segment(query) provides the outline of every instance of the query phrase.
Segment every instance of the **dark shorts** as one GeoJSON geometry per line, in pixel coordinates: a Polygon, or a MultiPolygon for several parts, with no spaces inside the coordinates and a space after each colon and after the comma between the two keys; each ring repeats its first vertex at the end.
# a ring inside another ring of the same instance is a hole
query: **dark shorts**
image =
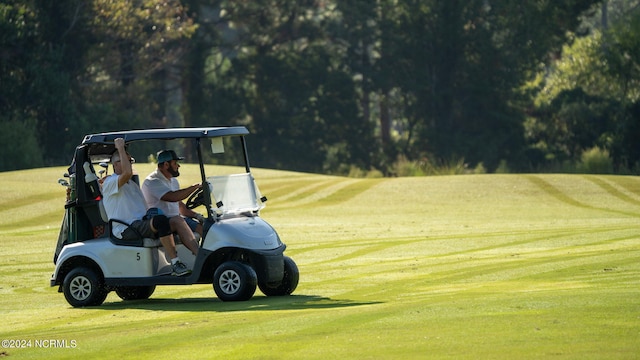
{"type": "Polygon", "coordinates": [[[195,232],[198,225],[200,225],[201,224],[197,221],[191,218],[185,217],[183,217],[185,221],[191,230],[195,232]]]}
{"type": "Polygon", "coordinates": [[[122,232],[122,240],[134,240],[142,238],[156,238],[156,234],[152,231],[151,226],[151,218],[146,220],[137,220],[132,223],[127,229],[122,232]]]}

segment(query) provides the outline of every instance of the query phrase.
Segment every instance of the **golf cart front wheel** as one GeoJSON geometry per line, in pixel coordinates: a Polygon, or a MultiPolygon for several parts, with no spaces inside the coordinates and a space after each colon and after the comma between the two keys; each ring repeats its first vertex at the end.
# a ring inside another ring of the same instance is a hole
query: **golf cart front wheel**
{"type": "Polygon", "coordinates": [[[75,307],[96,306],[101,305],[106,298],[108,291],[106,291],[101,278],[96,273],[94,270],[84,267],[79,267],[70,271],[65,277],[63,283],[63,292],[66,299],[69,304],[75,307]]]}
{"type": "Polygon", "coordinates": [[[257,287],[257,276],[254,270],[249,265],[235,261],[229,261],[221,264],[215,271],[213,279],[213,287],[216,294],[221,301],[245,301],[250,299],[253,295],[257,287]]]}

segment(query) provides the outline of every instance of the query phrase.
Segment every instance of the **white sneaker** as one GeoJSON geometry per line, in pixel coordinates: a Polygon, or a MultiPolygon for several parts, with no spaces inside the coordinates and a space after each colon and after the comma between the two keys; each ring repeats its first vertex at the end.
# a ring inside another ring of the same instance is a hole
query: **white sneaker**
{"type": "Polygon", "coordinates": [[[171,275],[176,276],[182,276],[186,275],[191,274],[192,270],[188,269],[186,265],[180,261],[177,261],[176,263],[172,265],[172,270],[173,270],[171,275]]]}

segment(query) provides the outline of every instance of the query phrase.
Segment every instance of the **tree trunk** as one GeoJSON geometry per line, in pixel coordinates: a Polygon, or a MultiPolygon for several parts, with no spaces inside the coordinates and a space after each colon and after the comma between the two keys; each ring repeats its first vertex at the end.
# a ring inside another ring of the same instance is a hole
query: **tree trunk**
{"type": "Polygon", "coordinates": [[[601,7],[602,11],[601,19],[601,23],[603,31],[607,30],[608,28],[608,1],[606,0],[604,0],[602,3],[601,7]]]}
{"type": "Polygon", "coordinates": [[[389,105],[389,95],[387,90],[385,93],[381,94],[380,105],[380,122],[381,138],[383,149],[387,148],[391,141],[390,131],[391,123],[389,105]]]}
{"type": "MultiPolygon", "coordinates": [[[[179,127],[185,127],[184,118],[182,114],[182,109],[183,97],[181,84],[182,82],[182,70],[180,66],[174,63],[168,63],[165,68],[164,92],[165,94],[165,109],[166,125],[168,128],[179,127]]],[[[173,149],[179,154],[185,154],[185,146],[182,142],[179,149],[173,149]]]]}

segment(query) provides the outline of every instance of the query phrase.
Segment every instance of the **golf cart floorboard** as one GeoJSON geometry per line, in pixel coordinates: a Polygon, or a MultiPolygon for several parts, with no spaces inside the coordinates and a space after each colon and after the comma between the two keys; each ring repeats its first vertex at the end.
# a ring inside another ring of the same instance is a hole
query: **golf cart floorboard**
{"type": "MultiPolygon", "coordinates": [[[[199,283],[198,281],[198,274],[190,273],[192,274],[181,276],[175,276],[170,273],[149,277],[127,278],[105,278],[105,285],[110,286],[141,286],[164,285],[186,285],[199,283]]],[[[204,283],[206,282],[199,282],[204,283]]]]}

